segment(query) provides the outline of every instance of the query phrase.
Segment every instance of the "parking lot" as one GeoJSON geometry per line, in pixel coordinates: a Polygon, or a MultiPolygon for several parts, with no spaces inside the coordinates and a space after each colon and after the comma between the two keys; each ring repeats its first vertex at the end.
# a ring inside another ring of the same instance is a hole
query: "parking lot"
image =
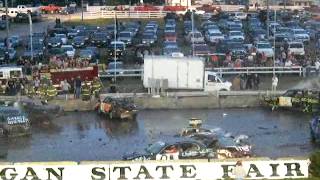
{"type": "MultiPolygon", "coordinates": [[[[319,35],[318,31],[319,23],[310,19],[305,12],[293,12],[279,11],[275,22],[274,13],[270,12],[269,32],[266,31],[267,25],[263,20],[261,13],[250,13],[246,14],[241,12],[231,13],[222,13],[215,15],[209,13],[195,14],[193,23],[191,13],[181,16],[169,13],[165,19],[145,20],[128,20],[118,19],[115,28],[113,20],[100,20],[96,22],[87,20],[81,25],[81,21],[76,23],[68,22],[54,27],[54,22],[44,20],[33,24],[34,35],[33,40],[34,58],[45,62],[53,56],[88,59],[92,62],[100,62],[106,64],[113,62],[115,58],[118,62],[122,61],[124,66],[131,68],[136,64],[142,64],[142,55],[151,53],[157,55],[176,55],[181,56],[179,52],[185,56],[195,55],[205,57],[208,66],[219,67],[268,66],[273,66],[273,57],[275,56],[275,66],[313,65],[315,61],[319,35]],[[54,49],[63,46],[62,50],[54,49]],[[41,36],[39,32],[44,32],[41,36]],[[114,30],[117,32],[115,37],[114,30]],[[291,14],[292,18],[288,19],[291,14]]],[[[27,28],[29,24],[11,24],[10,29],[10,36],[15,36],[10,44],[18,53],[12,60],[21,55],[26,58],[30,58],[30,48],[27,28]]],[[[6,33],[2,30],[0,37],[5,37],[6,33]]],[[[120,64],[118,71],[122,68],[120,64]]]]}

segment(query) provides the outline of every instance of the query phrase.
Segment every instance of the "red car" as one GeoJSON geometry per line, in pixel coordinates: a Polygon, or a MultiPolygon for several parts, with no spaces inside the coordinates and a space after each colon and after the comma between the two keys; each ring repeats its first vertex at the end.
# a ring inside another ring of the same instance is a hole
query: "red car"
{"type": "Polygon", "coordinates": [[[61,11],[62,9],[62,7],[54,5],[55,4],[49,4],[48,6],[44,6],[40,7],[41,12],[48,13],[57,13],[61,11]]]}
{"type": "Polygon", "coordinates": [[[168,32],[166,33],[165,34],[165,38],[164,36],[165,41],[174,41],[174,43],[177,39],[177,37],[176,33],[172,32],[168,32]]]}
{"type": "Polygon", "coordinates": [[[150,5],[145,5],[141,6],[136,6],[134,9],[134,11],[157,11],[161,10],[157,7],[150,5]]]}
{"type": "Polygon", "coordinates": [[[170,12],[175,11],[186,11],[186,7],[184,6],[164,6],[163,9],[163,11],[172,11],[170,12]]]}

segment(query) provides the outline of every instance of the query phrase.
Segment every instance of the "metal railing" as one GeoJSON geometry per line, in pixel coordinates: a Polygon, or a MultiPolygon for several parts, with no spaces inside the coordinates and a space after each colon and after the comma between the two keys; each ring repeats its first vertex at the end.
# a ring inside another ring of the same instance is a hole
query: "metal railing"
{"type": "Polygon", "coordinates": [[[120,71],[120,69],[115,71],[106,71],[100,70],[99,73],[99,77],[106,78],[113,77],[117,76],[115,77],[142,77],[143,75],[143,69],[121,69],[120,71]]]}
{"type": "Polygon", "coordinates": [[[218,73],[221,76],[229,74],[271,74],[275,73],[276,74],[297,74],[300,76],[302,75],[303,71],[303,67],[299,66],[294,66],[290,67],[249,67],[231,68],[228,67],[224,68],[206,68],[206,70],[211,70],[218,73]]]}
{"type": "Polygon", "coordinates": [[[86,19],[108,18],[114,18],[115,16],[120,19],[125,18],[130,18],[137,19],[142,18],[144,19],[161,18],[165,17],[167,12],[163,11],[114,11],[103,10],[99,11],[90,11],[85,13],[84,17],[86,17],[86,19]]]}
{"type": "MultiPolygon", "coordinates": [[[[226,75],[247,74],[273,74],[274,71],[276,75],[277,74],[296,74],[300,76],[301,76],[305,73],[306,73],[307,69],[302,67],[303,66],[294,66],[290,67],[251,67],[231,68],[227,67],[215,68],[207,68],[204,70],[216,72],[217,73],[221,76],[226,75]]],[[[116,76],[119,77],[139,77],[143,78],[143,70],[142,68],[140,69],[127,69],[117,70],[116,72],[116,76]]],[[[103,78],[114,77],[114,72],[111,71],[107,72],[109,71],[100,70],[99,72],[99,76],[103,78]]],[[[313,66],[309,68],[309,72],[311,73],[315,72],[315,67],[313,66]]]]}

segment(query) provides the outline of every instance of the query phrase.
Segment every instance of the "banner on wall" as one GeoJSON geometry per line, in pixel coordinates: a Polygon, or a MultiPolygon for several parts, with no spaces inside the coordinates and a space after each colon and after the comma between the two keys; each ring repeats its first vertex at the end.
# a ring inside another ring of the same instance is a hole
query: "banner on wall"
{"type": "MultiPolygon", "coordinates": [[[[208,180],[233,178],[234,176],[232,172],[235,165],[236,161],[218,161],[210,162],[203,160],[191,160],[187,161],[158,161],[130,162],[124,161],[94,162],[56,162],[26,163],[4,164],[0,164],[0,176],[2,180],[75,180],[111,180],[140,179],[167,179],[182,180],[191,179],[208,180]]],[[[310,163],[308,159],[300,159],[296,160],[292,159],[266,160],[255,160],[247,159],[243,161],[243,167],[246,173],[246,179],[273,179],[296,178],[308,178],[308,167],[310,163]]]]}

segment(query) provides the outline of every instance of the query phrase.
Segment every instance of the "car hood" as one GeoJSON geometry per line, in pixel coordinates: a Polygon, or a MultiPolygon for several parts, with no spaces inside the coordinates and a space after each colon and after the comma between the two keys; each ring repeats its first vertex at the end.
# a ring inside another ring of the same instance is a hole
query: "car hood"
{"type": "Polygon", "coordinates": [[[126,154],[121,158],[124,160],[134,160],[136,158],[144,156],[145,157],[151,157],[151,155],[145,152],[134,152],[130,154],[126,154]]]}

